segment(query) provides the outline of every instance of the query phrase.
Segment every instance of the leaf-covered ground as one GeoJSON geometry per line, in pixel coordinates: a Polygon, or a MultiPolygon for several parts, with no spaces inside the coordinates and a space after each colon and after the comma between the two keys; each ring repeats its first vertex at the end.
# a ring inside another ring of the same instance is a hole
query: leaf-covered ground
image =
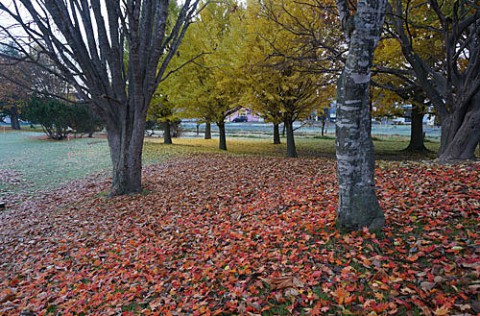
{"type": "Polygon", "coordinates": [[[362,231],[341,236],[334,226],[337,199],[334,161],[326,159],[293,159],[196,155],[145,168],[145,192],[141,195],[106,199],[109,183],[93,178],[26,201],[16,209],[0,212],[0,315],[9,315],[76,315],[332,315],[347,314],[370,315],[472,315],[479,313],[480,263],[479,214],[480,206],[480,164],[445,166],[421,163],[379,162],[377,173],[378,194],[387,217],[387,225],[383,232],[362,231]]]}

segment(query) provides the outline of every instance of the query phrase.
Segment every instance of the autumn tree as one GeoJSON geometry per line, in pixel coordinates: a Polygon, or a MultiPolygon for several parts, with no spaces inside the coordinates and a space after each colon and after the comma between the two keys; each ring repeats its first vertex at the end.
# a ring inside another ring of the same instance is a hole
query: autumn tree
{"type": "Polygon", "coordinates": [[[375,163],[371,130],[369,91],[371,75],[371,68],[375,49],[380,38],[386,10],[386,1],[368,0],[356,1],[356,8],[350,8],[347,0],[336,0],[338,11],[349,47],[344,70],[338,80],[337,89],[337,109],[336,142],[337,172],[339,184],[339,201],[337,223],[342,230],[354,230],[366,227],[373,229],[378,229],[383,227],[385,221],[384,214],[380,207],[375,193],[374,170],[375,163]]]}
{"type": "MultiPolygon", "coordinates": [[[[29,68],[27,64],[21,61],[12,61],[10,58],[0,57],[0,67],[2,70],[0,73],[0,113],[5,116],[9,116],[11,124],[11,128],[14,130],[20,130],[20,119],[22,108],[29,97],[29,91],[27,87],[31,85],[29,73],[29,68]]],[[[15,58],[20,57],[17,51],[8,47],[12,44],[0,46],[2,53],[10,57],[15,58]]]]}
{"type": "Polygon", "coordinates": [[[167,79],[169,83],[166,92],[172,101],[178,104],[185,116],[200,118],[209,127],[209,123],[216,123],[219,129],[219,149],[227,151],[225,119],[239,109],[238,100],[239,91],[236,84],[235,60],[240,53],[239,49],[242,38],[242,31],[241,20],[244,9],[233,1],[218,3],[209,3],[198,17],[179,50],[176,63],[182,64],[190,61],[190,63],[167,79]]]}
{"type": "MultiPolygon", "coordinates": [[[[416,80],[416,76],[401,52],[401,48],[397,41],[389,35],[388,25],[386,28],[385,36],[380,41],[376,51],[372,81],[372,108],[374,108],[373,114],[377,116],[405,116],[405,110],[402,106],[407,104],[411,105],[411,112],[409,113],[411,120],[410,141],[406,151],[421,152],[427,151],[424,141],[423,119],[429,107],[430,103],[428,99],[416,80]]],[[[425,38],[424,45],[428,47],[428,40],[425,38]]]]}
{"type": "Polygon", "coordinates": [[[388,22],[392,25],[393,34],[399,42],[404,56],[415,73],[418,85],[435,108],[436,112],[440,117],[441,127],[441,144],[439,152],[439,160],[445,162],[454,160],[475,159],[475,149],[480,140],[480,31],[480,7],[476,2],[461,0],[438,1],[392,0],[389,9],[388,22]],[[416,36],[418,32],[426,33],[431,40],[428,45],[429,49],[425,51],[425,42],[418,41],[416,36]]]}
{"type": "Polygon", "coordinates": [[[307,118],[321,101],[320,88],[323,80],[320,76],[305,72],[303,67],[296,62],[295,58],[301,59],[305,51],[304,43],[296,40],[296,36],[269,17],[269,11],[279,22],[291,17],[275,3],[268,3],[268,9],[263,5],[250,1],[247,7],[247,35],[244,44],[243,55],[237,60],[239,72],[240,81],[244,88],[242,100],[260,114],[268,121],[272,122],[274,127],[274,143],[280,143],[278,127],[279,123],[284,123],[287,139],[287,156],[296,158],[297,154],[294,137],[294,122],[307,118]]]}
{"type": "Polygon", "coordinates": [[[147,120],[151,120],[160,125],[164,131],[164,144],[172,144],[172,129],[180,120],[177,114],[175,104],[171,102],[168,95],[162,94],[154,94],[154,96],[152,99],[151,104],[148,110],[147,120]]]}
{"type": "Polygon", "coordinates": [[[56,66],[52,69],[44,68],[52,74],[61,78],[76,88],[79,97],[94,104],[106,124],[113,169],[111,196],[140,192],[142,188],[141,183],[141,158],[144,136],[144,129],[148,106],[152,97],[164,74],[167,66],[175,53],[195,13],[198,0],[185,0],[170,32],[166,33],[168,21],[169,1],[137,0],[122,1],[110,0],[58,1],[45,1],[15,0],[12,8],[1,2],[0,9],[13,19],[23,31],[24,37],[20,38],[11,32],[11,25],[0,25],[1,32],[19,44],[19,49],[26,60],[38,64],[39,56],[44,56],[56,66]]]}

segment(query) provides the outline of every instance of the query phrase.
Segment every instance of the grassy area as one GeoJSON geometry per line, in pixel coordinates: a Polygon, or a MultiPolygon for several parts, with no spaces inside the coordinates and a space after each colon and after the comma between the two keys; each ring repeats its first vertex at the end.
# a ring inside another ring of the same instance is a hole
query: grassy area
{"type": "MultiPolygon", "coordinates": [[[[103,138],[79,138],[68,141],[52,141],[45,139],[44,134],[39,132],[23,132],[3,131],[0,135],[0,198],[13,193],[24,192],[33,192],[40,189],[48,189],[62,186],[72,180],[82,178],[88,175],[103,172],[109,172],[111,165],[107,141],[103,138]]],[[[156,138],[150,138],[146,139],[144,150],[144,164],[159,163],[180,156],[210,153],[239,156],[269,156],[284,157],[286,150],[285,139],[281,145],[273,145],[271,139],[263,138],[245,138],[231,137],[227,139],[228,147],[228,152],[218,150],[218,139],[184,138],[174,139],[174,145],[164,145],[162,139],[156,138]]],[[[334,158],[335,150],[335,141],[333,137],[298,137],[296,141],[300,157],[327,157],[334,158]]],[[[378,159],[396,160],[425,158],[425,156],[415,156],[402,151],[408,144],[408,139],[397,137],[376,138],[374,142],[378,159]]],[[[438,148],[438,142],[426,142],[427,146],[434,153],[438,148]]]]}

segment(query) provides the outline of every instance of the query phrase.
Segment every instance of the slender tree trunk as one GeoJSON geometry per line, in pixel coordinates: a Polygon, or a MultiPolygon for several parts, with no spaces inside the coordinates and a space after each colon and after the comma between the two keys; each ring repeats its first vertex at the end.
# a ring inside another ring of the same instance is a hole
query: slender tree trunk
{"type": "Polygon", "coordinates": [[[204,139],[210,139],[212,138],[211,133],[211,124],[210,122],[206,122],[205,125],[205,135],[204,139]]]}
{"type": "Polygon", "coordinates": [[[349,16],[347,1],[336,1],[343,22],[353,23],[354,30],[351,34],[348,54],[345,68],[337,84],[337,104],[336,143],[337,171],[339,186],[339,204],[337,214],[337,226],[343,231],[359,230],[365,227],[372,229],[379,229],[384,226],[385,218],[375,194],[374,169],[375,165],[373,143],[371,137],[371,127],[369,93],[369,88],[371,73],[370,69],[375,48],[379,40],[385,14],[386,0],[371,0],[359,1],[355,18],[349,16]]]}
{"type": "Polygon", "coordinates": [[[164,144],[172,144],[171,126],[171,123],[168,121],[167,121],[163,124],[165,124],[164,137],[164,144]]]}
{"type": "Polygon", "coordinates": [[[480,93],[476,93],[478,94],[473,98],[464,117],[458,117],[459,113],[454,113],[447,117],[442,119],[441,124],[442,132],[441,147],[439,155],[439,161],[446,162],[460,160],[475,160],[475,149],[480,140],[480,107],[474,102],[480,102],[480,93]],[[456,124],[455,121],[461,121],[461,124],[456,124]]]}
{"type": "Polygon", "coordinates": [[[11,108],[10,112],[11,126],[12,130],[20,130],[21,128],[20,124],[19,119],[18,109],[16,105],[15,105],[11,108]]]}
{"type": "Polygon", "coordinates": [[[279,125],[278,123],[274,123],[273,126],[273,144],[281,144],[280,134],[279,129],[279,125]]]}
{"type": "Polygon", "coordinates": [[[226,136],[225,123],[226,122],[220,121],[222,122],[217,122],[217,125],[219,129],[219,149],[222,150],[227,150],[226,136]]]}
{"type": "Polygon", "coordinates": [[[321,127],[321,136],[324,136],[325,134],[325,128],[326,122],[326,118],[323,118],[321,122],[322,126],[321,127]]]}
{"type": "Polygon", "coordinates": [[[285,120],[285,124],[287,147],[287,157],[294,158],[298,157],[298,156],[295,143],[294,136],[293,122],[291,120],[287,119],[285,120]]]}
{"type": "Polygon", "coordinates": [[[421,152],[428,151],[424,144],[424,140],[423,121],[424,113],[420,105],[415,104],[412,106],[411,121],[411,129],[410,142],[406,150],[414,152],[421,152]]]}

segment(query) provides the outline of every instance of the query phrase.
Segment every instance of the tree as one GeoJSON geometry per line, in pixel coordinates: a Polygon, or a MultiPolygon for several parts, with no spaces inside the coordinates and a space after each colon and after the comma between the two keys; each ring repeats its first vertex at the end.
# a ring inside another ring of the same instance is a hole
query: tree
{"type": "Polygon", "coordinates": [[[305,73],[303,66],[299,66],[295,60],[304,54],[304,44],[295,40],[297,36],[283,28],[280,24],[269,18],[266,12],[270,12],[279,21],[283,21],[289,15],[272,3],[268,3],[268,9],[254,2],[249,2],[247,9],[247,37],[244,43],[243,54],[239,59],[238,73],[242,83],[244,96],[242,100],[274,125],[274,143],[280,143],[278,124],[284,123],[287,139],[287,157],[298,157],[295,144],[293,122],[305,119],[320,102],[320,90],[322,79],[318,74],[305,73]]]}
{"type": "MultiPolygon", "coordinates": [[[[395,39],[390,36],[387,28],[387,35],[382,38],[377,48],[374,63],[374,76],[372,79],[372,91],[376,116],[405,116],[405,109],[398,105],[408,104],[412,105],[410,116],[411,116],[411,125],[410,142],[406,150],[416,152],[423,152],[428,151],[424,143],[423,118],[427,111],[429,104],[427,97],[417,82],[416,77],[414,73],[402,54],[400,45],[395,39]]],[[[428,48],[428,37],[423,34],[416,34],[425,38],[424,46],[428,48]]]]}
{"type": "Polygon", "coordinates": [[[165,93],[182,109],[183,115],[198,118],[207,124],[206,137],[209,132],[210,123],[215,122],[219,129],[219,149],[227,151],[225,123],[225,118],[239,109],[238,100],[239,93],[236,82],[235,60],[240,54],[239,50],[243,35],[241,21],[243,8],[234,2],[213,3],[207,4],[192,27],[184,42],[179,49],[177,63],[183,64],[189,61],[193,61],[171,76],[165,93]]]}
{"type": "MultiPolygon", "coordinates": [[[[25,63],[20,61],[16,62],[13,62],[9,59],[4,57],[0,57],[0,66],[2,70],[0,73],[0,113],[10,117],[11,127],[14,130],[20,130],[20,122],[21,110],[25,102],[29,97],[29,91],[26,87],[30,85],[30,67],[25,63]]],[[[19,56],[16,50],[9,48],[12,44],[8,45],[0,45],[0,50],[3,54],[13,58],[18,58],[19,56]]]]}
{"type": "Polygon", "coordinates": [[[197,7],[198,0],[185,0],[174,24],[167,35],[169,1],[139,0],[120,1],[114,0],[55,1],[45,1],[15,0],[14,10],[2,3],[0,9],[16,21],[23,30],[25,37],[20,39],[10,32],[9,26],[0,26],[1,31],[19,44],[19,49],[26,60],[36,63],[39,56],[45,56],[55,65],[53,69],[40,65],[46,71],[61,78],[76,88],[77,92],[82,100],[92,102],[105,122],[108,134],[108,138],[113,168],[111,196],[140,192],[142,188],[141,183],[141,158],[147,109],[153,94],[163,78],[167,66],[174,55],[189,25],[197,7]]]}
{"type": "Polygon", "coordinates": [[[478,4],[472,1],[456,0],[443,1],[431,0],[425,2],[410,0],[392,0],[388,16],[393,30],[392,34],[397,38],[401,46],[403,54],[415,73],[418,83],[440,117],[441,127],[441,144],[439,152],[439,160],[443,162],[475,158],[475,149],[480,140],[480,31],[480,8],[478,4]],[[429,50],[425,51],[422,46],[415,38],[415,33],[420,31],[428,33],[430,40],[429,50]],[[440,51],[441,57],[437,58],[440,51]]]}
{"type": "Polygon", "coordinates": [[[373,143],[371,137],[371,127],[369,93],[369,87],[371,76],[371,68],[375,49],[380,37],[386,9],[386,0],[367,0],[357,1],[355,11],[350,8],[347,0],[336,0],[339,14],[346,37],[349,41],[349,49],[346,59],[345,67],[338,81],[337,88],[337,111],[336,142],[337,172],[339,184],[339,201],[337,223],[342,230],[356,230],[365,227],[372,229],[378,229],[383,227],[385,219],[375,194],[374,171],[374,158],[373,143]]]}
{"type": "Polygon", "coordinates": [[[175,110],[175,106],[169,99],[168,95],[164,95],[160,93],[154,95],[153,99],[148,111],[147,119],[153,121],[158,124],[160,124],[164,131],[164,144],[172,144],[172,137],[171,128],[180,120],[176,114],[175,110]]]}

